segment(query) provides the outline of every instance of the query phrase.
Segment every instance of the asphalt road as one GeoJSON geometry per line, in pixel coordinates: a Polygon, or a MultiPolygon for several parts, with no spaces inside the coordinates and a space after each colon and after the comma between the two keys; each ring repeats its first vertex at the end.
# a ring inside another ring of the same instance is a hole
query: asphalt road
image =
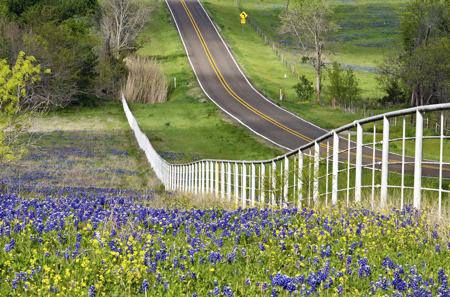
{"type": "MultiPolygon", "coordinates": [[[[281,108],[266,98],[254,88],[243,73],[234,59],[229,48],[222,39],[215,26],[202,6],[197,0],[166,0],[168,6],[181,37],[191,65],[204,92],[219,108],[255,133],[278,146],[288,150],[293,150],[302,146],[323,135],[327,131],[281,108]]],[[[389,154],[390,163],[398,163],[389,165],[390,169],[399,172],[401,168],[401,155],[389,154]]],[[[438,176],[438,166],[430,164],[423,164],[423,176],[438,176]]],[[[372,150],[368,148],[363,148],[363,165],[372,163],[372,150]]],[[[406,157],[406,172],[413,172],[413,159],[406,157]]],[[[450,168],[444,167],[444,177],[450,178],[450,168]]],[[[347,147],[347,141],[341,138],[340,146],[343,150],[347,147]]],[[[347,160],[347,153],[343,152],[339,156],[341,160],[347,160]]],[[[381,160],[381,152],[377,150],[376,155],[377,162],[381,160]]],[[[353,147],[350,158],[354,161],[355,151],[353,147]]],[[[326,151],[322,145],[322,152],[326,151]]],[[[380,168],[380,163],[375,167],[380,168]]]]}

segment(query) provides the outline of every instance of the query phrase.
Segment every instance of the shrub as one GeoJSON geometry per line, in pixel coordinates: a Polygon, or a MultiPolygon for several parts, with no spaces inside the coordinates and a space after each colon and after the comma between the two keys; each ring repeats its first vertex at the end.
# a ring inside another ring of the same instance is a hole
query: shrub
{"type": "Polygon", "coordinates": [[[328,69],[328,77],[330,81],[329,87],[329,92],[334,101],[339,103],[345,106],[345,107],[349,107],[353,101],[357,100],[359,97],[360,90],[358,86],[358,82],[356,78],[352,69],[344,69],[338,62],[334,62],[331,69],[328,69]]]}
{"type": "Polygon", "coordinates": [[[135,56],[126,57],[126,63],[128,70],[128,76],[123,88],[123,92],[128,101],[144,103],[160,103],[165,101],[167,97],[168,85],[165,76],[158,63],[154,59],[135,56]]]}
{"type": "Polygon", "coordinates": [[[314,93],[314,88],[312,82],[307,79],[304,75],[302,75],[299,82],[295,85],[294,86],[295,92],[296,90],[297,95],[300,100],[310,100],[312,97],[314,93]]]}

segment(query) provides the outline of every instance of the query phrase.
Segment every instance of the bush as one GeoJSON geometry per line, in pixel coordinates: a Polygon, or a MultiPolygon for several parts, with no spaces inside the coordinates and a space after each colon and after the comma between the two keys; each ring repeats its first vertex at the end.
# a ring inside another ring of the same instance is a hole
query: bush
{"type": "Polygon", "coordinates": [[[123,87],[123,92],[126,98],[132,102],[147,103],[160,103],[165,101],[167,97],[168,85],[165,76],[158,63],[153,59],[135,56],[126,57],[126,63],[128,70],[128,75],[127,80],[123,87]]]}
{"type": "Polygon", "coordinates": [[[310,100],[312,97],[314,93],[314,88],[312,82],[307,79],[303,74],[300,78],[300,82],[293,86],[295,90],[299,99],[302,100],[310,100]]]}
{"type": "Polygon", "coordinates": [[[334,102],[340,103],[346,107],[349,107],[353,101],[359,99],[360,90],[358,86],[358,82],[356,78],[352,69],[344,69],[338,62],[334,62],[331,69],[328,69],[328,76],[330,83],[328,89],[331,96],[334,102]]]}

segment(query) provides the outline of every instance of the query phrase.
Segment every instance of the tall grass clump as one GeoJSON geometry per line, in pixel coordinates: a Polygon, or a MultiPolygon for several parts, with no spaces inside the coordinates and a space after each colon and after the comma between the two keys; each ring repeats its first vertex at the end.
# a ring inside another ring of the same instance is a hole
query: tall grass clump
{"type": "Polygon", "coordinates": [[[145,57],[131,56],[125,59],[128,70],[128,76],[123,88],[123,92],[128,101],[142,103],[160,103],[166,101],[168,90],[168,84],[160,65],[154,59],[145,57]]]}

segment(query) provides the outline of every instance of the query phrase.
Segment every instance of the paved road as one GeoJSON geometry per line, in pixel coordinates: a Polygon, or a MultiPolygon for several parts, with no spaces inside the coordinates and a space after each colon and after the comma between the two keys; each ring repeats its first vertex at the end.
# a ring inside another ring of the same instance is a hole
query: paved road
{"type": "MultiPolygon", "coordinates": [[[[181,37],[191,65],[204,92],[214,102],[226,113],[261,137],[287,150],[293,150],[323,135],[325,130],[281,108],[266,98],[253,87],[236,63],[229,49],[221,37],[202,5],[196,0],[166,0],[181,37]]],[[[438,166],[423,164],[423,175],[430,176],[438,176],[438,166]]],[[[364,156],[363,163],[368,164],[372,163],[372,149],[364,148],[363,152],[364,156]]],[[[401,163],[401,157],[392,153],[389,157],[391,162],[401,163]]],[[[411,163],[405,167],[408,172],[413,172],[413,159],[406,158],[406,162],[411,163]]],[[[402,166],[393,164],[389,167],[396,171],[400,171],[402,166]]],[[[444,177],[450,177],[450,169],[445,166],[444,171],[444,177]]],[[[340,160],[347,160],[347,153],[340,153],[340,160]]],[[[341,139],[341,146],[344,150],[347,145],[346,140],[341,139]]],[[[377,161],[381,160],[381,152],[376,150],[376,157],[377,161]]],[[[354,160],[354,148],[350,157],[354,160]]]]}
{"type": "Polygon", "coordinates": [[[256,133],[277,145],[288,150],[295,149],[324,134],[325,130],[318,127],[296,116],[272,103],[253,88],[238,66],[226,45],[221,39],[209,17],[199,2],[195,0],[167,0],[168,4],[181,35],[192,66],[204,91],[221,109],[256,133]]]}

